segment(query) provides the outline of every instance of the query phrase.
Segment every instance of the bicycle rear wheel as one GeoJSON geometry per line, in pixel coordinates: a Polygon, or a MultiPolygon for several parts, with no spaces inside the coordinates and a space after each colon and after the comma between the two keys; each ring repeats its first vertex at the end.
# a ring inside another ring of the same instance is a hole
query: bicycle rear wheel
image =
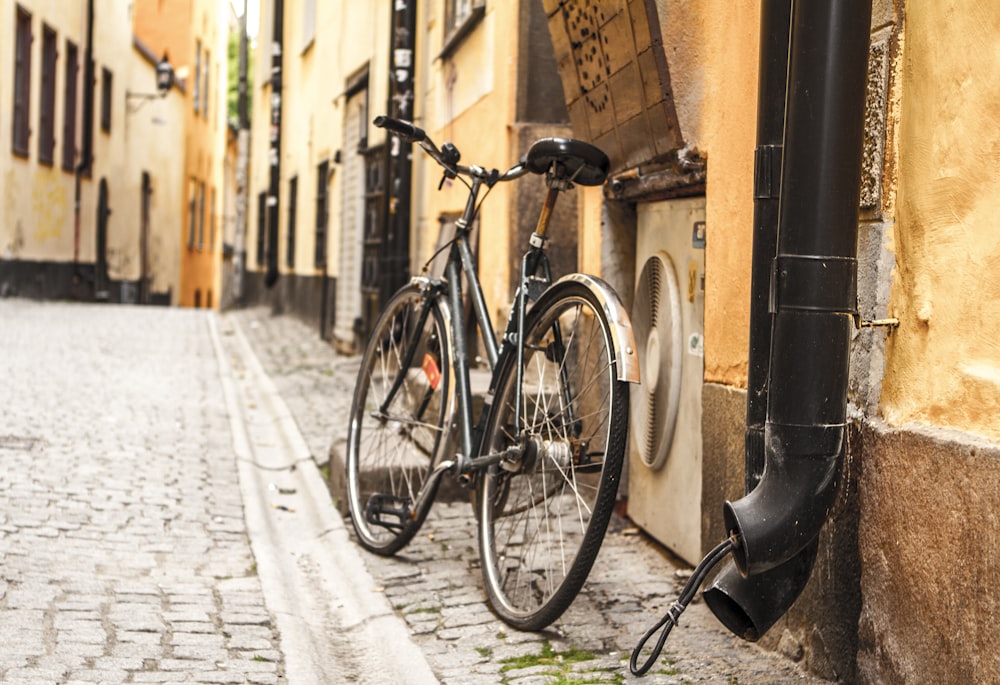
{"type": "Polygon", "coordinates": [[[406,545],[420,528],[430,506],[416,509],[417,496],[438,459],[450,415],[450,362],[446,321],[437,300],[425,300],[416,286],[408,284],[393,296],[377,321],[363,358],[352,404],[347,449],[347,495],[352,524],[362,546],[380,555],[391,555],[406,545]]]}
{"type": "Polygon", "coordinates": [[[520,459],[489,468],[482,482],[478,506],[481,565],[490,605],[501,619],[520,630],[540,630],[559,617],[576,597],[597,556],[615,501],[627,437],[628,393],[625,383],[618,380],[611,328],[601,306],[587,288],[575,282],[555,285],[526,316],[519,432],[514,427],[517,384],[517,356],[510,355],[499,372],[493,408],[485,433],[483,453],[498,453],[515,444],[522,448],[520,459]]]}

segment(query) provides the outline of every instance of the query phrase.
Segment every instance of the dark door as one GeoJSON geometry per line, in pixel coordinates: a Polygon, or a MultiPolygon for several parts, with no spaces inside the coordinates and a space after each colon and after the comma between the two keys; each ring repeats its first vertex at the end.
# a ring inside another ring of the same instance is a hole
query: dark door
{"type": "Polygon", "coordinates": [[[149,304],[150,281],[151,279],[150,268],[149,241],[150,225],[150,210],[152,190],[150,175],[144,171],[142,175],[141,198],[140,253],[140,277],[138,287],[138,304],[149,304]]]}
{"type": "Polygon", "coordinates": [[[95,271],[94,286],[94,296],[96,300],[106,301],[109,296],[109,282],[107,256],[107,239],[108,219],[111,213],[109,205],[108,188],[106,179],[102,178],[99,184],[98,202],[97,206],[95,271]]]}
{"type": "Polygon", "coordinates": [[[388,298],[384,293],[384,282],[387,275],[384,270],[385,220],[385,145],[366,150],[365,161],[365,194],[364,223],[362,245],[362,272],[361,276],[362,312],[360,339],[367,339],[382,306],[388,298]]]}

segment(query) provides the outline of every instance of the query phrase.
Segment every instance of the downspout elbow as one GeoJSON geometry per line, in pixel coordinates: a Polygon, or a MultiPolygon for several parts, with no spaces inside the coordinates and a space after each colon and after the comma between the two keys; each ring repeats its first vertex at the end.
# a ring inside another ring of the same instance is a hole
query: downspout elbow
{"type": "Polygon", "coordinates": [[[818,535],[836,498],[836,486],[846,433],[846,425],[791,426],[768,424],[765,429],[765,468],[760,482],[751,493],[740,499],[724,504],[724,519],[727,530],[736,535],[739,543],[733,554],[735,564],[743,576],[754,575],[777,567],[794,557],[809,545],[818,535]]]}

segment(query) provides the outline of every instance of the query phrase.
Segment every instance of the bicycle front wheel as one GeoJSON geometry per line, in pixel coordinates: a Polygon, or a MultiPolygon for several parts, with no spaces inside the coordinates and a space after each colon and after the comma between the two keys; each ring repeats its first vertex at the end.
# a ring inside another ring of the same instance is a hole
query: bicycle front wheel
{"type": "Polygon", "coordinates": [[[558,618],[576,597],[599,551],[615,501],[627,438],[628,392],[624,382],[618,380],[611,328],[599,302],[585,286],[573,282],[556,284],[526,316],[521,381],[519,386],[516,355],[509,355],[499,372],[494,403],[484,440],[483,454],[500,452],[517,445],[521,456],[488,469],[478,501],[480,549],[483,575],[490,604],[500,618],[520,630],[540,630],[558,618]],[[515,418],[518,393],[521,397],[519,428],[515,418]]]}
{"type": "Polygon", "coordinates": [[[415,285],[407,285],[394,295],[378,319],[363,358],[352,404],[347,449],[347,495],[352,524],[362,547],[382,555],[392,555],[409,542],[423,523],[429,507],[417,508],[417,498],[438,458],[450,414],[450,361],[445,317],[438,301],[425,299],[415,285]]]}

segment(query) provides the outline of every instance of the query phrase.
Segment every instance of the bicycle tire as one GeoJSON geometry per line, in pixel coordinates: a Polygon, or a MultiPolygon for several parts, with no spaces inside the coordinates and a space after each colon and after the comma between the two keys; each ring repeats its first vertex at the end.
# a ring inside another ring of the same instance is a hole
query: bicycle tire
{"type": "Polygon", "coordinates": [[[434,491],[423,510],[414,508],[418,494],[436,463],[447,432],[451,406],[451,365],[448,329],[442,303],[435,299],[426,300],[418,287],[411,284],[400,289],[390,300],[377,321],[363,357],[350,412],[346,466],[347,496],[351,522],[360,544],[371,552],[388,557],[406,545],[418,531],[426,517],[434,491]],[[416,345],[404,373],[399,374],[411,345],[416,345]],[[384,412],[380,409],[398,381],[398,387],[384,412]],[[430,307],[421,326],[420,314],[423,307],[430,307]]]}
{"type": "Polygon", "coordinates": [[[485,472],[478,499],[480,560],[490,608],[514,629],[539,631],[561,616],[578,594],[596,559],[613,509],[626,448],[629,392],[625,382],[618,380],[611,328],[601,305],[588,288],[578,283],[566,282],[553,286],[525,316],[521,435],[512,435],[517,358],[509,354],[498,373],[495,397],[485,434],[482,453],[498,453],[513,444],[532,445],[518,464],[494,465],[485,472]]]}

